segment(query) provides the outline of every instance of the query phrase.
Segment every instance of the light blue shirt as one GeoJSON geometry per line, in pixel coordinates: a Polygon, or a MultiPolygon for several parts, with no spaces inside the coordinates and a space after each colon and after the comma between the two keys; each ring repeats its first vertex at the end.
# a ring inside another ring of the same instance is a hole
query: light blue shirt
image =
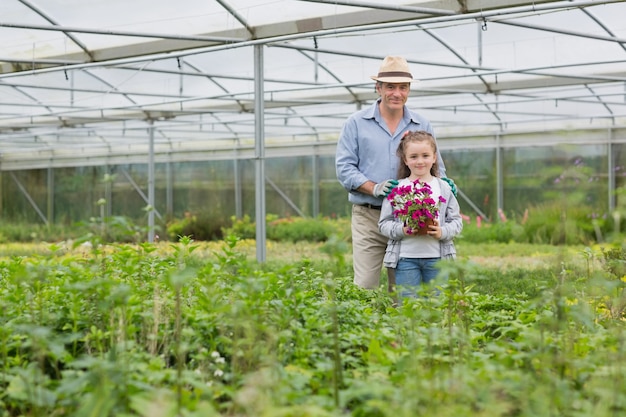
{"type": "MultiPolygon", "coordinates": [[[[390,133],[380,114],[379,105],[380,99],[369,107],[356,112],[349,117],[344,124],[339,138],[336,150],[336,172],[338,180],[349,193],[348,200],[354,204],[365,204],[382,205],[382,199],[358,192],[355,190],[369,180],[377,183],[397,177],[399,161],[396,151],[403,134],[408,130],[414,131],[422,130],[434,135],[430,122],[418,114],[404,106],[403,118],[394,135],[390,133]]],[[[439,175],[445,178],[445,166],[438,149],[439,175]]]]}

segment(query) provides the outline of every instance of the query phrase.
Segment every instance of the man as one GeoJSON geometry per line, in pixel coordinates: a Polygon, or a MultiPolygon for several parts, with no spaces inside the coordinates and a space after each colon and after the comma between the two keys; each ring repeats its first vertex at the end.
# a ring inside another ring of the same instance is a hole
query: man
{"type": "MultiPolygon", "coordinates": [[[[348,199],[353,204],[351,225],[352,235],[354,279],[355,284],[366,289],[375,289],[379,287],[383,260],[388,239],[379,232],[378,225],[382,200],[397,183],[396,179],[399,162],[396,151],[401,138],[406,131],[422,130],[434,135],[430,122],[423,117],[408,109],[405,104],[409,96],[411,83],[415,81],[404,58],[396,56],[387,56],[383,61],[377,75],[370,77],[376,81],[375,89],[380,97],[372,106],[352,114],[344,124],[338,141],[336,153],[336,170],[339,181],[349,193],[348,199]]],[[[445,167],[439,151],[437,155],[441,177],[445,177],[445,167]]]]}

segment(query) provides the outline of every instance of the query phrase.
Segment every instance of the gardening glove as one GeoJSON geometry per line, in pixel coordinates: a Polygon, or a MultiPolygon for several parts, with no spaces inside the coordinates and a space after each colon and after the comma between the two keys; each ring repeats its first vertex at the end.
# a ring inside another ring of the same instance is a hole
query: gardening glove
{"type": "Polygon", "coordinates": [[[452,192],[453,193],[456,198],[457,196],[457,189],[456,185],[452,179],[450,178],[442,177],[444,178],[440,178],[450,185],[452,192]]]}
{"type": "Polygon", "coordinates": [[[393,179],[389,179],[377,184],[374,186],[373,195],[375,197],[386,197],[391,191],[398,183],[398,180],[393,179]]]}

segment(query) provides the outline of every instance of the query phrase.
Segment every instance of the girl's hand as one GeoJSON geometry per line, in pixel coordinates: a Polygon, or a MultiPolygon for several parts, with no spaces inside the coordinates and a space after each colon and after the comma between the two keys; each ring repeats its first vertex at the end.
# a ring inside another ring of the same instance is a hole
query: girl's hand
{"type": "Polygon", "coordinates": [[[434,225],[430,225],[427,234],[432,237],[438,240],[441,238],[442,232],[438,219],[434,219],[434,225]]]}

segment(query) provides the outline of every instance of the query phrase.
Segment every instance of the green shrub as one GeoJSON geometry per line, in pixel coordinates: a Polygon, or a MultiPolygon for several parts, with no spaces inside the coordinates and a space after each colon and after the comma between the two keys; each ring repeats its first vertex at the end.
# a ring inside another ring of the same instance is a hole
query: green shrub
{"type": "Polygon", "coordinates": [[[288,218],[277,219],[269,223],[267,231],[269,239],[276,241],[282,241],[295,242],[299,241],[322,242],[328,240],[334,229],[334,227],[329,222],[322,218],[313,219],[309,218],[293,217],[288,218]]]}
{"type": "Polygon", "coordinates": [[[625,247],[616,247],[607,248],[602,250],[602,254],[603,264],[605,271],[609,273],[612,277],[619,280],[623,280],[626,275],[626,251],[625,247]]]}
{"type": "Polygon", "coordinates": [[[568,244],[588,244],[596,240],[596,236],[592,217],[592,210],[584,206],[575,206],[570,207],[566,210],[559,204],[546,204],[529,208],[528,218],[524,225],[525,233],[529,241],[535,243],[546,243],[555,245],[568,244]]]}
{"type": "Polygon", "coordinates": [[[167,234],[170,241],[178,241],[179,237],[184,236],[188,236],[196,240],[204,241],[215,240],[220,240],[224,236],[223,231],[225,222],[223,219],[213,218],[205,214],[195,215],[188,213],[182,220],[174,220],[169,223],[167,227],[167,234]]]}
{"type": "MultiPolygon", "coordinates": [[[[592,209],[585,206],[571,206],[566,210],[557,204],[530,207],[523,217],[513,215],[496,222],[483,221],[480,227],[474,222],[465,224],[462,233],[456,240],[471,243],[525,243],[555,245],[589,245],[595,242],[623,242],[623,218],[618,210],[611,216],[593,216],[592,209]]],[[[80,223],[70,226],[59,225],[7,224],[0,225],[0,242],[55,242],[79,238],[89,232],[106,242],[138,242],[147,238],[147,226],[139,225],[122,216],[104,218],[104,223],[98,218],[92,218],[89,223],[80,223]]],[[[274,214],[266,214],[266,235],[269,240],[292,242],[304,241],[317,242],[326,242],[333,236],[347,243],[351,242],[351,221],[350,217],[336,218],[319,216],[315,218],[299,217],[280,218],[274,214]]],[[[214,218],[206,214],[187,214],[184,218],[171,220],[166,226],[156,224],[155,231],[166,229],[166,236],[161,236],[162,240],[178,241],[180,236],[188,236],[198,241],[215,241],[227,236],[235,236],[241,239],[256,239],[256,222],[247,215],[241,218],[231,217],[229,226],[226,219],[214,218]]]]}
{"type": "Polygon", "coordinates": [[[243,218],[238,218],[235,216],[231,216],[231,226],[222,228],[222,232],[223,236],[235,236],[241,239],[255,239],[256,235],[256,223],[252,221],[249,215],[244,215],[243,218]]]}
{"type": "Polygon", "coordinates": [[[84,233],[84,227],[77,225],[70,227],[63,225],[52,224],[48,225],[42,224],[12,223],[4,223],[0,228],[0,243],[15,242],[54,242],[76,238],[84,233]]]}
{"type": "MultiPolygon", "coordinates": [[[[338,236],[344,240],[349,241],[350,233],[350,219],[331,219],[326,217],[308,218],[299,217],[279,218],[275,215],[270,214],[266,216],[267,227],[266,230],[267,238],[276,241],[282,241],[295,242],[299,241],[324,242],[334,235],[338,236]]],[[[224,236],[232,235],[244,239],[254,239],[256,236],[256,223],[251,220],[249,216],[245,215],[241,220],[231,216],[232,225],[228,228],[223,228],[222,232],[224,236]]]]}
{"type": "Polygon", "coordinates": [[[483,222],[479,228],[475,223],[464,226],[460,239],[463,239],[464,241],[476,243],[480,242],[489,243],[506,243],[514,241],[515,242],[526,243],[527,241],[524,235],[524,227],[515,222],[511,221],[494,223],[483,222]]]}
{"type": "Polygon", "coordinates": [[[532,207],[519,219],[513,217],[495,222],[483,221],[480,227],[475,223],[465,224],[460,238],[467,242],[502,243],[512,242],[557,245],[576,245],[581,244],[588,245],[595,242],[612,241],[618,241],[622,238],[619,226],[620,216],[599,216],[593,212],[592,208],[583,205],[564,208],[558,203],[552,203],[532,207]]]}

